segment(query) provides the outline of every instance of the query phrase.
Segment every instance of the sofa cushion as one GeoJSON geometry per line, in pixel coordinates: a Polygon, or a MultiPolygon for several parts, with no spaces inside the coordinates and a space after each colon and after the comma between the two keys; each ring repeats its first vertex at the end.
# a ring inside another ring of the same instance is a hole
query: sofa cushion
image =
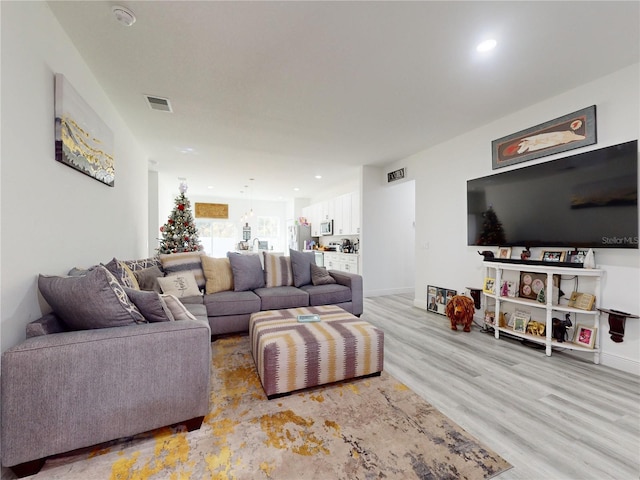
{"type": "Polygon", "coordinates": [[[165,277],[157,278],[158,283],[163,293],[173,295],[179,298],[200,295],[200,291],[198,288],[195,277],[191,271],[186,271],[188,272],[176,273],[165,277]]]}
{"type": "Polygon", "coordinates": [[[134,289],[139,289],[139,286],[137,280],[134,275],[132,270],[125,264],[114,257],[111,261],[103,265],[106,268],[111,272],[122,286],[134,289]]]}
{"type": "Polygon", "coordinates": [[[165,254],[160,254],[159,258],[162,264],[162,268],[167,276],[177,274],[188,272],[192,272],[195,278],[199,289],[204,289],[206,283],[202,267],[201,260],[202,252],[179,252],[181,253],[165,254]]]}
{"type": "Polygon", "coordinates": [[[352,300],[352,293],[350,288],[340,284],[334,283],[335,284],[316,285],[307,285],[299,288],[309,294],[309,305],[312,306],[339,304],[344,302],[348,302],[352,300]]]}
{"type": "Polygon", "coordinates": [[[57,316],[52,312],[44,315],[40,318],[27,324],[26,329],[26,338],[63,332],[65,331],[65,327],[57,316]]]}
{"type": "Polygon", "coordinates": [[[234,291],[237,292],[253,290],[257,288],[264,287],[265,283],[263,270],[259,255],[255,254],[242,254],[231,252],[227,253],[233,273],[234,291]]]}
{"type": "Polygon", "coordinates": [[[215,258],[202,255],[201,260],[206,282],[205,293],[210,294],[222,291],[234,290],[233,273],[230,262],[228,258],[215,258]]]}
{"type": "Polygon", "coordinates": [[[290,249],[291,264],[293,275],[293,286],[298,287],[312,283],[311,282],[311,270],[310,265],[315,263],[315,254],[312,252],[301,252],[290,249]]]}
{"type": "Polygon", "coordinates": [[[293,285],[293,276],[290,257],[279,254],[264,252],[264,271],[266,287],[270,287],[289,286],[293,285]]]}
{"type": "Polygon", "coordinates": [[[140,290],[150,291],[154,291],[158,293],[162,293],[160,287],[157,281],[157,278],[165,276],[158,266],[153,266],[145,269],[133,270],[134,277],[135,277],[138,283],[140,290]]]}
{"type": "Polygon", "coordinates": [[[112,327],[146,322],[145,318],[129,299],[123,288],[112,274],[103,266],[99,266],[88,272],[85,276],[73,277],[46,276],[40,275],[38,281],[38,287],[44,298],[67,327],[72,330],[79,330],[112,327]]]}
{"type": "Polygon", "coordinates": [[[320,267],[315,264],[311,264],[311,279],[313,285],[320,285],[331,284],[336,283],[336,280],[330,275],[325,267],[320,267]]]}
{"type": "Polygon", "coordinates": [[[148,322],[158,322],[173,321],[174,319],[173,315],[161,295],[155,292],[131,289],[125,287],[125,290],[129,298],[136,306],[148,322]]]}
{"type": "Polygon", "coordinates": [[[207,309],[207,314],[209,317],[231,315],[248,314],[260,311],[261,307],[261,299],[254,292],[248,291],[241,292],[229,291],[206,295],[204,297],[204,303],[207,309]]]}
{"type": "Polygon", "coordinates": [[[260,288],[253,292],[261,298],[261,311],[274,310],[309,306],[309,294],[303,290],[290,286],[278,286],[280,287],[260,288]]]}

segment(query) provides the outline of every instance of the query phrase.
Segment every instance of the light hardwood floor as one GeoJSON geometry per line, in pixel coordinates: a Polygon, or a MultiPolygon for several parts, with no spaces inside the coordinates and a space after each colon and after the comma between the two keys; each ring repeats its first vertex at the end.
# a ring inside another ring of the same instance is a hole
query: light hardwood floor
{"type": "Polygon", "coordinates": [[[451,331],[446,317],[413,307],[413,294],[365,298],[363,318],[385,331],[385,371],[404,383],[430,403],[512,464],[513,468],[495,478],[499,480],[542,479],[608,479],[623,480],[640,478],[640,377],[573,357],[567,352],[555,352],[548,358],[542,350],[526,346],[517,340],[496,339],[475,325],[470,333],[451,331]]]}

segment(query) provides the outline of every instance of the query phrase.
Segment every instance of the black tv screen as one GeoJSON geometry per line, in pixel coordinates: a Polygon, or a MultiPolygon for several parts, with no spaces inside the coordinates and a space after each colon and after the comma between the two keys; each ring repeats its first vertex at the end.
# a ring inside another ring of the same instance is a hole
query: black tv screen
{"type": "Polygon", "coordinates": [[[638,248],[638,146],[635,140],[629,142],[471,180],[467,184],[468,245],[594,248],[638,248]]]}

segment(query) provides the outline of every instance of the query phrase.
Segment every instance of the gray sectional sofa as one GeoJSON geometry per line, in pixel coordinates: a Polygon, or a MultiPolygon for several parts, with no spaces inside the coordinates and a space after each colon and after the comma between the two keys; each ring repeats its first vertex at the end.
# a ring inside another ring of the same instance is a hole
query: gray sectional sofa
{"type": "Polygon", "coordinates": [[[264,310],[335,304],[356,315],[362,314],[362,278],[358,275],[317,269],[311,255],[292,251],[291,256],[268,254],[260,261],[258,256],[230,254],[228,259],[209,259],[195,253],[122,262],[116,260],[84,270],[72,269],[71,276],[57,277],[39,276],[39,291],[54,311],[27,325],[26,340],[1,354],[1,463],[22,477],[39,471],[47,457],[152,430],[163,426],[181,423],[191,430],[199,427],[208,411],[212,336],[247,331],[250,314],[264,310]],[[176,296],[157,293],[159,282],[177,286],[176,296]],[[214,262],[219,270],[202,268],[214,262]],[[195,292],[189,289],[189,282],[198,283],[195,292]]]}

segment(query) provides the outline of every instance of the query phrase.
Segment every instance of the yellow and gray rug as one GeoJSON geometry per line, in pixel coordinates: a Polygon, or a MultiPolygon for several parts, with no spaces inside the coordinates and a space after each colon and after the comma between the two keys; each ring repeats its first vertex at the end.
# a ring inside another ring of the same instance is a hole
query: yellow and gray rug
{"type": "Polygon", "coordinates": [[[268,402],[261,387],[249,349],[248,336],[219,339],[212,344],[213,354],[211,409],[200,430],[192,432],[166,428],[50,460],[35,479],[184,480],[221,479],[412,479],[488,479],[510,468],[509,464],[399,382],[384,372],[379,376],[319,387],[268,402]]]}

